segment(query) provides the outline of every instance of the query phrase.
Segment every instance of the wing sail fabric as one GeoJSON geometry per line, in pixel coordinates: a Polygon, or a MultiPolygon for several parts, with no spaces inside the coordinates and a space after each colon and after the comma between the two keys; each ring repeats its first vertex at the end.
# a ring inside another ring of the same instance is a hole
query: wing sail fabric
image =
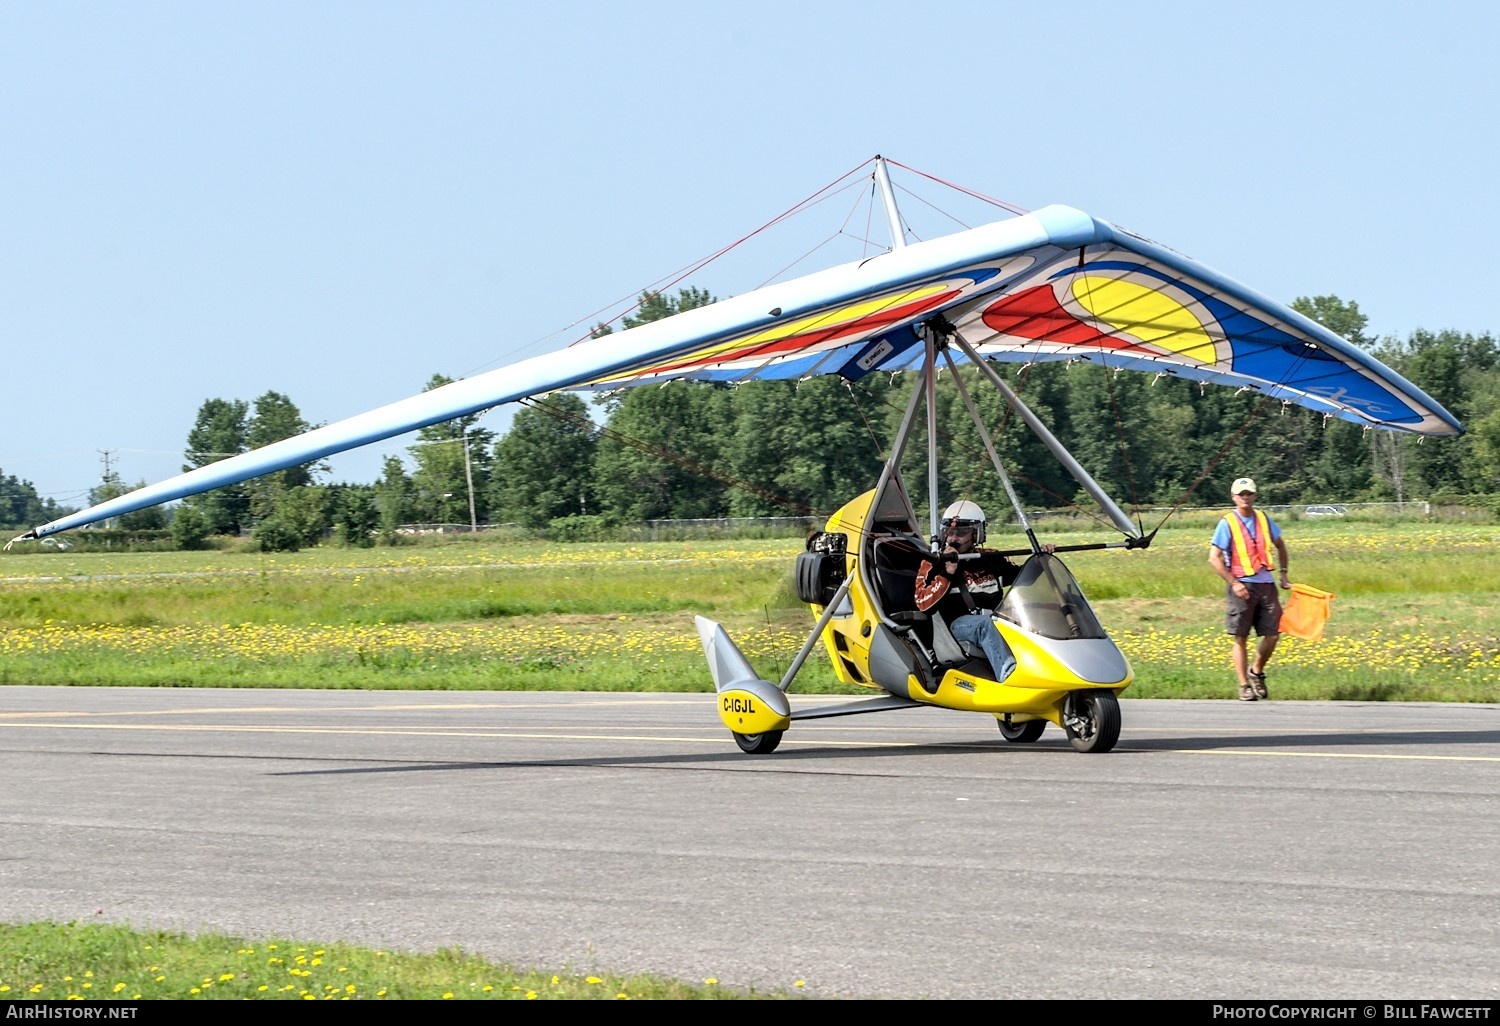
{"type": "Polygon", "coordinates": [[[1458,422],[1429,397],[1376,360],[1306,318],[1190,262],[1136,241],[1131,249],[1112,242],[1085,248],[1066,266],[1040,269],[1002,295],[969,303],[951,315],[960,333],[986,357],[1007,361],[1084,360],[1112,367],[1173,375],[1202,382],[1251,389],[1359,424],[1428,435],[1452,435],[1462,432],[1458,422]]]}
{"type": "Polygon", "coordinates": [[[1071,208],[1054,206],[783,283],[469,378],[162,481],[36,528],[23,537],[40,537],[280,470],[515,400],[563,389],[619,387],[684,378],[732,382],[837,373],[854,380],[870,372],[907,369],[921,362],[916,325],[941,313],[986,358],[1014,361],[1078,359],[1256,390],[1373,427],[1435,435],[1461,434],[1459,423],[1411,383],[1309,320],[1194,262],[1071,208]]]}

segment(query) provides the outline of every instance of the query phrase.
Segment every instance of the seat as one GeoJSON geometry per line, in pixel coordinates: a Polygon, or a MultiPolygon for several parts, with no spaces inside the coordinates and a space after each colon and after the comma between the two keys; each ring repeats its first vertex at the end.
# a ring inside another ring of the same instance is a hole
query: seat
{"type": "Polygon", "coordinates": [[[931,646],[937,665],[944,668],[959,668],[972,675],[994,679],[994,672],[981,646],[955,638],[942,615],[935,611],[929,615],[931,623],[931,646]]]}
{"type": "Polygon", "coordinates": [[[871,543],[873,575],[882,611],[887,617],[902,622],[896,614],[917,613],[915,602],[915,580],[924,555],[909,536],[876,537],[871,543]]]}
{"type": "Polygon", "coordinates": [[[933,665],[939,667],[961,667],[986,674],[991,672],[981,650],[955,639],[940,615],[917,610],[915,599],[915,584],[921,564],[927,557],[927,550],[911,535],[892,535],[875,539],[871,542],[873,575],[883,615],[912,638],[933,665]]]}

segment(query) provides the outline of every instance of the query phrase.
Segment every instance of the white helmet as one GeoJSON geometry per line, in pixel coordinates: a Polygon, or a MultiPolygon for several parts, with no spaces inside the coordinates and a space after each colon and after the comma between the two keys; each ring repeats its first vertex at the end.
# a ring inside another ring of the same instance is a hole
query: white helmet
{"type": "Polygon", "coordinates": [[[967,500],[961,500],[952,504],[944,511],[940,525],[942,540],[946,542],[949,529],[955,525],[972,526],[976,531],[976,545],[984,543],[986,535],[986,516],[983,510],[977,503],[967,500]]]}

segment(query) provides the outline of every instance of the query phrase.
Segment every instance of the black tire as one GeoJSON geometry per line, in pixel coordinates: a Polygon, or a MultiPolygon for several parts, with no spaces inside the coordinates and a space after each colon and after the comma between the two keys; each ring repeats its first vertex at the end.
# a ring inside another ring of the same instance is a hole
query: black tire
{"type": "Polygon", "coordinates": [[[998,718],[999,731],[1006,741],[1014,743],[1029,743],[1034,742],[1040,738],[1044,731],[1048,721],[1042,719],[1038,719],[1009,723],[1003,718],[998,718]]]}
{"type": "Polygon", "coordinates": [[[1071,693],[1063,719],[1065,730],[1074,749],[1084,753],[1107,753],[1113,749],[1118,739],[1122,722],[1118,699],[1111,690],[1088,690],[1071,693]]]}
{"type": "Polygon", "coordinates": [[[770,754],[777,748],[785,731],[767,731],[760,733],[750,734],[734,733],[733,735],[738,745],[743,752],[751,754],[770,754]]]}

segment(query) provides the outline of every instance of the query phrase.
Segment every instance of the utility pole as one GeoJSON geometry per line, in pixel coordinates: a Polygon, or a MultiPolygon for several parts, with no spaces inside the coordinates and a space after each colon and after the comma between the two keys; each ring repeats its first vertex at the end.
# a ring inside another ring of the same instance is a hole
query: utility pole
{"type": "MultiPolygon", "coordinates": [[[[111,455],[118,450],[102,449],[96,450],[101,454],[103,466],[103,474],[101,490],[97,493],[111,499],[117,494],[112,487],[115,483],[115,479],[111,466],[111,455]]],[[[111,517],[101,523],[101,527],[109,528],[118,527],[119,523],[119,517],[111,517]]]]}
{"type": "Polygon", "coordinates": [[[469,509],[471,520],[471,533],[477,533],[477,517],[470,454],[469,439],[467,431],[468,424],[462,425],[462,436],[469,509]]]}

